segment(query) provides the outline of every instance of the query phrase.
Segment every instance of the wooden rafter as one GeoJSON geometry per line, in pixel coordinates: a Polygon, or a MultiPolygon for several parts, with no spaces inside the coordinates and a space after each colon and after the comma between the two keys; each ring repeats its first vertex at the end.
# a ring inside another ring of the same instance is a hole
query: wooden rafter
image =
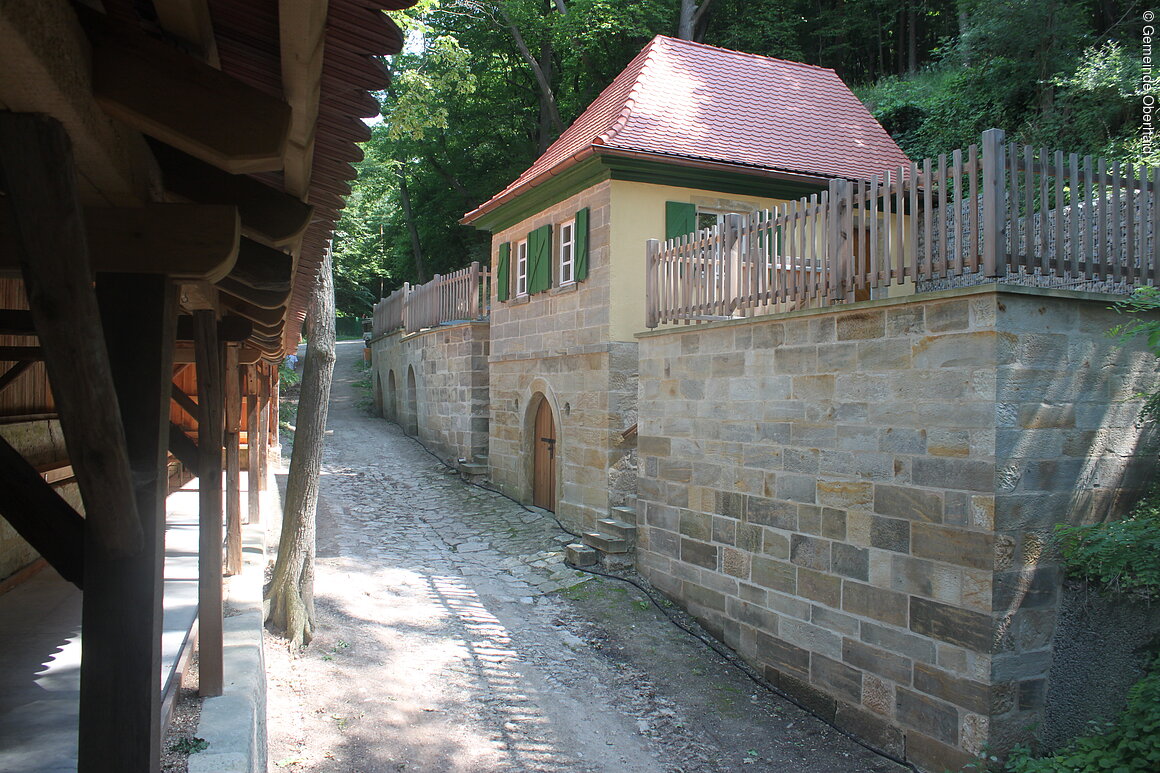
{"type": "MultiPolygon", "coordinates": [[[[241,229],[236,207],[217,205],[162,204],[127,208],[85,208],[84,213],[84,232],[92,272],[162,274],[177,279],[215,281],[229,274],[237,259],[241,229]]],[[[15,244],[16,234],[7,229],[12,225],[0,220],[0,272],[14,272],[19,270],[15,244]]]]}
{"type": "Polygon", "coordinates": [[[151,0],[161,26],[167,32],[184,42],[207,63],[216,68],[221,66],[207,0],[151,0]]]}
{"type": "Polygon", "coordinates": [[[282,169],[290,112],[288,105],[133,27],[95,19],[90,23],[90,38],[93,48],[93,95],[108,114],[161,141],[231,173],[248,173],[282,169]]]}
{"type": "Polygon", "coordinates": [[[305,199],[310,189],[324,55],[324,46],[328,5],[327,0],[280,0],[278,10],[281,71],[284,95],[291,109],[291,115],[284,171],[286,192],[305,199]]]}

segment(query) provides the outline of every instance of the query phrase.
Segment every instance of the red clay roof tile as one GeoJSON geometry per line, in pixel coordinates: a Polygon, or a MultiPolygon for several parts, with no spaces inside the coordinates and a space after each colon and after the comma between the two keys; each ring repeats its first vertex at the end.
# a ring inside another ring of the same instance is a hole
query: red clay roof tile
{"type": "Polygon", "coordinates": [[[463,219],[468,222],[542,180],[550,172],[571,159],[604,148],[670,156],[679,164],[682,159],[716,162],[773,171],[831,178],[866,179],[910,163],[906,156],[833,70],[670,38],[657,35],[541,157],[513,183],[463,219]]]}

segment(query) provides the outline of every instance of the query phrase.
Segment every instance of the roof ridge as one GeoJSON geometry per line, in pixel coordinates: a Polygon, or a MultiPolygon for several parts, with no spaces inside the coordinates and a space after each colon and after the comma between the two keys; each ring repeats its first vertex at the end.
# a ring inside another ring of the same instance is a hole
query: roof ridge
{"type": "Polygon", "coordinates": [[[698,48],[711,49],[733,55],[781,63],[798,67],[836,73],[836,69],[818,65],[749,52],[735,50],[700,42],[687,40],[664,35],[657,35],[654,40],[660,39],[679,44],[698,48]]]}
{"type": "Polygon", "coordinates": [[[651,40],[642,51],[643,61],[631,88],[625,98],[622,109],[616,118],[605,131],[593,138],[591,145],[605,145],[619,133],[627,123],[631,115],[636,101],[636,97],[642,86],[642,82],[648,74],[658,42],[663,36],[658,35],[651,40]]]}

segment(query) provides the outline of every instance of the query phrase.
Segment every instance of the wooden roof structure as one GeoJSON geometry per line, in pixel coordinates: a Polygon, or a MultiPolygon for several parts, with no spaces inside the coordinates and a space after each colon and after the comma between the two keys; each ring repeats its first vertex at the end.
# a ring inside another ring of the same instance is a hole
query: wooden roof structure
{"type": "MultiPolygon", "coordinates": [[[[153,771],[159,766],[158,681],[162,525],[171,456],[201,476],[201,605],[202,693],[220,691],[223,456],[228,561],[239,558],[239,447],[248,443],[251,475],[264,480],[265,449],[277,423],[276,363],[297,347],[301,327],[364,141],[371,135],[363,120],[380,112],[372,92],[386,88],[389,76],[377,58],[401,50],[403,34],[384,12],[415,4],[410,0],[8,0],[0,5],[0,424],[57,420],[84,506],[83,514],[62,500],[30,462],[0,435],[0,514],[65,578],[84,588],[78,769],[86,771],[153,771]]],[[[250,486],[252,514],[259,487],[250,486]]]]}

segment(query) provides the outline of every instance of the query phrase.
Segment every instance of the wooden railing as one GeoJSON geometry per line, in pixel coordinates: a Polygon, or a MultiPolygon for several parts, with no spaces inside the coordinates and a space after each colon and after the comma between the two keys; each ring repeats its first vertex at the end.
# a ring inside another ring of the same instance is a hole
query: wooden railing
{"type": "Polygon", "coordinates": [[[447,275],[437,275],[424,285],[412,286],[408,283],[375,305],[372,330],[375,337],[403,327],[408,333],[450,322],[480,319],[488,314],[490,293],[490,269],[475,262],[468,267],[447,275]]]}
{"type": "Polygon", "coordinates": [[[880,297],[891,287],[911,284],[916,292],[990,281],[1124,293],[1139,285],[1155,283],[1160,257],[1160,210],[1153,201],[1160,186],[1160,170],[1004,143],[1002,131],[991,130],[983,134],[982,145],[909,165],[864,182],[833,181],[828,190],[769,210],[725,217],[721,225],[666,242],[648,241],[646,269],[646,323],[648,327],[768,313],[880,297]]]}

